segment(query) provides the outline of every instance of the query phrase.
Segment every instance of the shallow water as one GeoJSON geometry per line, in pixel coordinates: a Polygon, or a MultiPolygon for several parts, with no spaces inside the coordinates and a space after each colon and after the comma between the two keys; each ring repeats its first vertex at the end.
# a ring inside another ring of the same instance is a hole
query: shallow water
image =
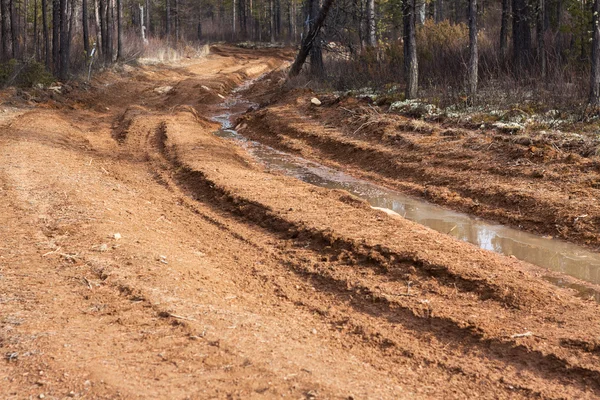
{"type": "MultiPolygon", "coordinates": [[[[600,254],[576,245],[559,240],[546,238],[501,225],[493,224],[465,214],[454,212],[427,202],[363,180],[354,178],[344,173],[247,139],[233,129],[231,121],[235,115],[230,112],[214,117],[214,120],[222,124],[223,128],[214,134],[221,137],[234,140],[269,169],[288,175],[317,186],[333,189],[342,189],[369,202],[372,206],[391,210],[405,218],[456,238],[476,245],[483,249],[510,256],[596,284],[600,284],[600,254]]],[[[568,286],[578,291],[581,296],[586,298],[593,297],[600,302],[600,293],[579,285],[569,284],[555,277],[545,277],[549,281],[560,286],[568,286]]],[[[223,107],[230,109],[233,104],[239,109],[240,103],[229,104],[225,103],[223,107]]],[[[245,111],[249,104],[245,103],[243,107],[245,111]]]]}

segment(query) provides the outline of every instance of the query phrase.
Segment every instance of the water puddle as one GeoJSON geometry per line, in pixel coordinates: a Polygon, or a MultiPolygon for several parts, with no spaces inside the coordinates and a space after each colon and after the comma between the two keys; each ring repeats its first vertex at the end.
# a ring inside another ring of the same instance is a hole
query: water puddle
{"type": "MultiPolygon", "coordinates": [[[[348,175],[341,172],[247,139],[233,129],[232,121],[235,116],[248,108],[250,104],[231,99],[223,105],[227,112],[212,118],[223,126],[215,135],[233,140],[243,147],[254,157],[270,169],[320,187],[344,190],[369,202],[371,206],[391,210],[408,219],[466,242],[472,243],[484,249],[510,256],[596,284],[600,284],[600,254],[563,241],[541,237],[501,225],[496,225],[468,215],[451,211],[429,203],[348,175]]],[[[558,278],[548,276],[545,279],[554,284],[573,288],[584,298],[593,297],[600,302],[600,293],[586,287],[566,282],[558,278]]]]}

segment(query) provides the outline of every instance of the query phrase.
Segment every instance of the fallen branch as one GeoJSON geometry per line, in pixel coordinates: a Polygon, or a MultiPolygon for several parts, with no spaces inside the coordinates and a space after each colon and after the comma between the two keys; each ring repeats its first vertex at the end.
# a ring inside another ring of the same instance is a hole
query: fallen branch
{"type": "Polygon", "coordinates": [[[513,339],[516,338],[520,338],[533,336],[533,333],[529,331],[524,333],[518,334],[514,334],[510,337],[513,339]]]}

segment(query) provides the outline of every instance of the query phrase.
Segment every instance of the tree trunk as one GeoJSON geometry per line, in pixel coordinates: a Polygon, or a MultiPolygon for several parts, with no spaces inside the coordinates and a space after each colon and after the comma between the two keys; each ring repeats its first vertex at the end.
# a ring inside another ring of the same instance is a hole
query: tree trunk
{"type": "Polygon", "coordinates": [[[404,65],[405,75],[407,83],[405,95],[406,99],[412,99],[417,97],[418,91],[418,65],[416,43],[416,0],[403,0],[404,44],[404,49],[405,63],[404,65]]]}
{"type": "Polygon", "coordinates": [[[18,19],[16,7],[16,0],[10,0],[10,18],[11,22],[10,24],[11,28],[12,48],[12,58],[18,59],[20,56],[20,41],[18,29],[18,19]]]}
{"type": "Polygon", "coordinates": [[[67,61],[66,64],[67,74],[70,68],[70,55],[71,45],[73,34],[73,28],[76,22],[75,16],[77,11],[76,8],[76,0],[71,0],[70,7],[68,2],[67,7],[68,27],[68,32],[66,42],[65,50],[66,54],[65,57],[67,61]]]}
{"type": "Polygon", "coordinates": [[[116,0],[117,12],[117,60],[122,60],[124,56],[123,51],[122,28],[122,0],[116,0]]]}
{"type": "Polygon", "coordinates": [[[144,11],[144,5],[143,7],[140,3],[139,7],[140,13],[140,31],[141,37],[143,42],[146,43],[146,27],[144,19],[145,16],[144,11]]]}
{"type": "MultiPolygon", "coordinates": [[[[322,55],[321,38],[320,29],[319,29],[316,36],[314,42],[313,40],[312,47],[310,53],[310,71],[311,75],[320,77],[324,75],[324,67],[322,55]]],[[[319,0],[310,0],[310,24],[311,28],[315,24],[319,14],[319,0]]]]}
{"type": "Polygon", "coordinates": [[[66,81],[68,76],[69,68],[69,47],[68,16],[67,12],[68,4],[67,0],[60,0],[60,60],[59,77],[62,81],[66,81]]]}
{"type": "Polygon", "coordinates": [[[292,1],[290,0],[287,5],[287,24],[288,34],[287,36],[288,42],[292,42],[293,28],[293,8],[292,1]]]}
{"type": "Polygon", "coordinates": [[[513,57],[516,68],[522,68],[528,66],[530,60],[531,44],[531,38],[530,15],[527,2],[524,0],[513,0],[512,8],[513,12],[513,57]]]}
{"type": "Polygon", "coordinates": [[[28,0],[24,0],[23,3],[23,25],[22,29],[23,45],[23,56],[24,58],[27,54],[28,44],[27,38],[28,40],[28,19],[27,19],[29,7],[28,0]]]}
{"type": "MultiPolygon", "coordinates": [[[[294,62],[291,67],[288,76],[291,78],[297,76],[300,72],[305,61],[312,49],[315,41],[318,37],[322,26],[332,5],[335,0],[324,0],[323,6],[321,8],[316,19],[312,25],[309,31],[303,40],[299,51],[294,62]]],[[[312,0],[310,1],[316,2],[316,0],[312,0]]]]}
{"type": "Polygon", "coordinates": [[[367,0],[367,19],[368,33],[367,38],[368,36],[368,42],[369,46],[377,46],[376,32],[375,11],[375,0],[367,0]]]}
{"type": "Polygon", "coordinates": [[[105,40],[106,46],[105,61],[109,63],[113,63],[113,50],[114,46],[113,41],[114,23],[112,11],[112,0],[106,0],[106,15],[105,19],[106,31],[106,36],[105,40]]]}
{"type": "Polygon", "coordinates": [[[98,2],[98,0],[94,0],[94,19],[95,23],[96,41],[96,47],[100,54],[104,54],[103,39],[103,35],[101,27],[100,16],[100,12],[98,2]]]}
{"type": "Polygon", "coordinates": [[[42,29],[44,44],[44,57],[46,68],[50,69],[51,65],[51,53],[49,35],[48,29],[47,12],[47,0],[42,0],[42,5],[41,3],[42,8],[41,13],[42,11],[42,25],[43,25],[42,29]]]}
{"type": "Polygon", "coordinates": [[[469,15],[469,52],[468,83],[467,93],[468,95],[468,104],[473,105],[476,101],[478,78],[478,40],[477,35],[478,31],[477,24],[477,0],[469,0],[468,17],[469,15]]]}
{"type": "Polygon", "coordinates": [[[270,27],[270,42],[273,43],[275,42],[275,21],[274,5],[273,0],[269,0],[269,10],[270,12],[269,17],[270,27]]]}
{"type": "Polygon", "coordinates": [[[246,1],[244,0],[238,0],[238,10],[239,18],[240,30],[241,38],[244,40],[248,39],[247,38],[247,18],[246,1]]]}
{"type": "Polygon", "coordinates": [[[175,41],[176,45],[179,42],[180,38],[180,32],[181,34],[180,27],[180,23],[179,4],[179,0],[175,0],[175,41]]]}
{"type": "Polygon", "coordinates": [[[58,75],[60,71],[60,15],[61,17],[60,8],[60,0],[53,0],[53,10],[52,33],[52,44],[53,66],[53,71],[55,75],[58,75]]]}
{"type": "Polygon", "coordinates": [[[38,4],[37,0],[34,0],[34,9],[33,30],[33,52],[35,59],[39,61],[40,59],[39,49],[38,42],[38,4]]]}
{"type": "Polygon", "coordinates": [[[235,38],[237,22],[237,9],[238,5],[236,0],[233,0],[232,9],[232,29],[233,37],[235,38]]]}
{"type": "Polygon", "coordinates": [[[537,21],[536,34],[537,32],[537,53],[541,76],[545,79],[546,73],[546,60],[545,37],[545,0],[538,0],[537,21]]]}
{"type": "Polygon", "coordinates": [[[149,38],[151,30],[150,8],[150,0],[146,0],[145,2],[146,6],[145,10],[146,12],[146,24],[145,37],[148,38],[149,38]]]}
{"type": "Polygon", "coordinates": [[[281,40],[281,32],[282,28],[281,15],[281,0],[274,0],[275,2],[275,30],[276,40],[281,40]]]}
{"type": "Polygon", "coordinates": [[[510,15],[510,0],[502,0],[502,12],[501,19],[500,42],[500,49],[503,56],[506,54],[508,43],[508,27],[510,15]]]}
{"type": "Polygon", "coordinates": [[[166,23],[165,28],[166,26],[166,31],[167,43],[169,43],[171,32],[171,19],[170,4],[170,0],[166,0],[166,23]]]}
{"type": "Polygon", "coordinates": [[[88,17],[88,5],[87,0],[82,0],[82,18],[83,36],[83,40],[84,50],[87,58],[90,54],[89,32],[88,17]]]}
{"type": "Polygon", "coordinates": [[[442,0],[435,0],[435,19],[436,23],[442,22],[444,19],[444,1],[442,0]]]}
{"type": "Polygon", "coordinates": [[[103,61],[105,62],[107,61],[106,57],[107,51],[107,33],[106,8],[106,4],[108,0],[96,0],[99,1],[97,11],[98,15],[97,16],[97,24],[99,21],[100,27],[100,41],[99,45],[102,50],[101,53],[102,53],[103,61]]]}
{"type": "Polygon", "coordinates": [[[10,20],[9,16],[10,4],[10,0],[0,0],[1,23],[2,37],[2,61],[6,61],[11,58],[10,49],[10,20]]]}
{"type": "Polygon", "coordinates": [[[600,22],[599,18],[600,8],[600,0],[594,0],[593,9],[593,28],[591,70],[589,104],[595,107],[600,107],[600,22]]]}
{"type": "Polygon", "coordinates": [[[454,0],[454,22],[456,23],[460,23],[462,19],[462,15],[461,11],[462,9],[461,4],[461,0],[454,0]]]}

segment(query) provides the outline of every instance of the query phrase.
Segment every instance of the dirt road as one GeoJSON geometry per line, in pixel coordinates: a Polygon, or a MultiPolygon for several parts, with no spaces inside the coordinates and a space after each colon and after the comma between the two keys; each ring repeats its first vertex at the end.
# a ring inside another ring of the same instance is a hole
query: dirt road
{"type": "MultiPolygon", "coordinates": [[[[0,398],[40,398],[173,399],[240,398],[393,399],[404,398],[598,398],[600,394],[600,306],[540,279],[541,270],[517,260],[486,252],[400,218],[392,218],[344,192],[325,190],[265,170],[235,145],[212,134],[219,126],[207,119],[236,85],[286,64],[291,54],[284,51],[250,51],[221,47],[206,58],[175,67],[149,66],[103,75],[90,87],[79,87],[33,106],[18,104],[6,108],[0,119],[0,284],[0,398]]],[[[282,127],[290,120],[279,115],[282,127]]]]}

